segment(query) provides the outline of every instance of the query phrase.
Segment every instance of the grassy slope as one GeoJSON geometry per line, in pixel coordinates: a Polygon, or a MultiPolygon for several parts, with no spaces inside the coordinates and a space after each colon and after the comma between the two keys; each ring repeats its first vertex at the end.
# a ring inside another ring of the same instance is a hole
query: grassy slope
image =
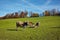
{"type": "Polygon", "coordinates": [[[32,18],[24,18],[10,19],[0,20],[0,40],[60,40],[60,16],[46,16],[48,17],[44,17],[32,18]],[[39,21],[40,23],[40,27],[36,28],[28,28],[28,27],[24,29],[23,28],[19,28],[18,31],[15,31],[15,25],[16,21],[27,21],[25,20],[30,21],[31,21],[35,23],[35,22],[39,21]]]}

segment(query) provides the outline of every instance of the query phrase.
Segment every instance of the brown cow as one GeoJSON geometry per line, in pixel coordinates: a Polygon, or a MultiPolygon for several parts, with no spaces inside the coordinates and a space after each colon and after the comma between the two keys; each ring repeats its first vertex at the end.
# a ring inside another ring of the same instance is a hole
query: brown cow
{"type": "Polygon", "coordinates": [[[31,28],[35,28],[33,27],[35,26],[33,22],[28,22],[28,24],[31,28]]]}

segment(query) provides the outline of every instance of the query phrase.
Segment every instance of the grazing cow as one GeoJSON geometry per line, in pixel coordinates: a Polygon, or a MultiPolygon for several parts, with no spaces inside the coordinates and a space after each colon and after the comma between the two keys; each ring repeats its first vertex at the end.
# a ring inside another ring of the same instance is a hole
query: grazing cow
{"type": "Polygon", "coordinates": [[[27,22],[23,22],[20,21],[16,22],[16,31],[18,27],[23,27],[24,28],[29,24],[27,22]]]}

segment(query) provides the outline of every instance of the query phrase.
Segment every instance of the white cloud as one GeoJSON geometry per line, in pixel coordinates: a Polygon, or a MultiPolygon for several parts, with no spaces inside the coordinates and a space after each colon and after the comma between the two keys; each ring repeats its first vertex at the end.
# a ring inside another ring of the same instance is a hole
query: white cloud
{"type": "Polygon", "coordinates": [[[47,0],[44,5],[49,5],[51,2],[51,0],[47,0]]]}
{"type": "Polygon", "coordinates": [[[28,4],[29,6],[27,7],[31,7],[33,9],[37,9],[42,11],[43,10],[39,7],[41,6],[37,6],[32,3],[29,2],[25,0],[22,0],[23,2],[28,4]]]}
{"type": "Polygon", "coordinates": [[[23,2],[28,4],[29,6],[26,7],[31,7],[33,9],[37,9],[41,11],[47,10],[48,9],[59,8],[60,6],[52,5],[48,5],[53,1],[51,0],[47,0],[44,5],[39,6],[35,5],[34,4],[29,2],[30,1],[24,0],[22,0],[23,2]]]}

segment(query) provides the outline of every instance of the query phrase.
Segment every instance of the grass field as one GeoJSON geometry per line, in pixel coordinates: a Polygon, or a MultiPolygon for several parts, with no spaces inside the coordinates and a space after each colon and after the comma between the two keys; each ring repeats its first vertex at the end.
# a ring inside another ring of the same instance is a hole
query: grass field
{"type": "Polygon", "coordinates": [[[60,16],[45,16],[43,17],[28,18],[20,18],[12,19],[8,19],[0,20],[0,40],[60,40],[60,16]],[[28,27],[24,29],[25,28],[19,28],[18,31],[15,30],[16,28],[15,24],[16,26],[16,21],[30,21],[35,23],[35,22],[39,21],[40,22],[40,26],[37,28],[30,28],[28,27]]]}

